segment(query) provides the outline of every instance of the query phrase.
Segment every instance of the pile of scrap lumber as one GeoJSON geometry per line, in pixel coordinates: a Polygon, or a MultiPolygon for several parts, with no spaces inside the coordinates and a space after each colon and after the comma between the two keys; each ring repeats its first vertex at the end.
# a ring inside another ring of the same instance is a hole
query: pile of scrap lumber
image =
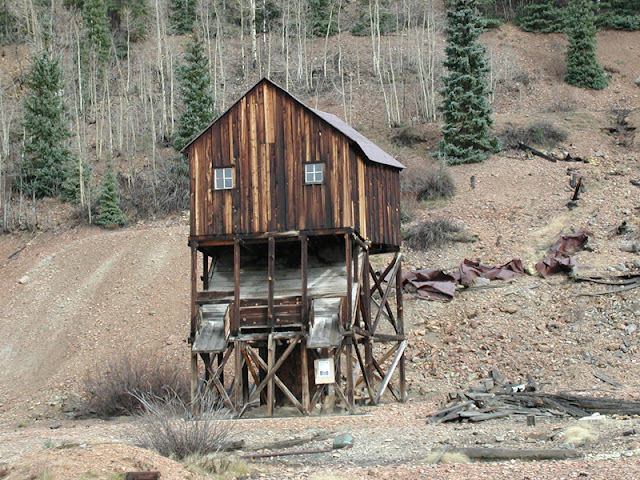
{"type": "Polygon", "coordinates": [[[431,415],[428,419],[428,423],[433,424],[456,421],[466,421],[477,422],[516,415],[522,415],[535,418],[537,416],[563,416],[586,417],[595,413],[604,414],[617,414],[640,415],[640,401],[633,401],[604,397],[585,396],[561,392],[554,394],[540,392],[532,378],[528,374],[526,383],[517,384],[506,381],[498,371],[492,370],[488,379],[484,380],[480,386],[475,386],[464,392],[460,390],[449,394],[443,409],[431,415]]]}

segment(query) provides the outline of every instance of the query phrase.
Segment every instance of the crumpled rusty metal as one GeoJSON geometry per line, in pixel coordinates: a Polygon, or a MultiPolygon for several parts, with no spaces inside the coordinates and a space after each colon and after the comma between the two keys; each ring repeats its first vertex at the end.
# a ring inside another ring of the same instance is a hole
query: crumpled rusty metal
{"type": "Polygon", "coordinates": [[[456,287],[459,283],[467,286],[473,284],[475,279],[480,277],[492,280],[496,279],[509,280],[520,277],[524,274],[524,269],[520,259],[514,259],[504,265],[496,267],[484,265],[465,259],[456,272],[450,275],[440,270],[430,270],[422,269],[406,273],[403,277],[403,286],[410,285],[420,297],[428,300],[451,301],[455,295],[456,287]]]}
{"type": "Polygon", "coordinates": [[[588,237],[587,233],[581,230],[575,230],[573,233],[562,235],[558,241],[551,247],[546,258],[535,265],[536,271],[544,277],[564,271],[569,272],[578,265],[574,258],[569,255],[584,248],[588,241],[588,237]]]}
{"type": "Polygon", "coordinates": [[[508,281],[519,277],[524,274],[524,269],[520,259],[514,259],[506,264],[497,267],[484,265],[465,259],[458,269],[453,275],[457,282],[463,285],[472,285],[475,278],[481,277],[487,279],[492,280],[496,279],[508,281]]]}
{"type": "Polygon", "coordinates": [[[440,270],[431,270],[422,269],[410,272],[403,276],[403,286],[410,284],[416,289],[416,293],[422,298],[430,300],[450,301],[454,297],[457,283],[453,276],[447,274],[440,270]]]}

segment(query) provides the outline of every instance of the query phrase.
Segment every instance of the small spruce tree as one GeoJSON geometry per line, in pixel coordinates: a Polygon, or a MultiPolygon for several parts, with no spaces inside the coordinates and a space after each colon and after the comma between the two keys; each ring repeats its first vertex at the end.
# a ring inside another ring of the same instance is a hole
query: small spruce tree
{"type": "Polygon", "coordinates": [[[499,149],[499,141],[490,131],[493,124],[492,111],[488,103],[489,88],[487,78],[489,68],[485,57],[487,49],[477,41],[483,30],[483,23],[477,8],[477,0],[449,0],[447,4],[447,41],[445,66],[448,70],[448,75],[443,78],[444,86],[441,92],[443,99],[439,108],[445,124],[441,127],[442,139],[439,146],[439,156],[451,164],[480,162],[499,149]]]}
{"type": "Polygon", "coordinates": [[[308,0],[309,10],[308,18],[312,35],[320,37],[323,37],[327,35],[331,36],[338,33],[337,21],[334,3],[330,0],[308,0]]]}
{"type": "Polygon", "coordinates": [[[555,0],[534,0],[532,3],[522,6],[519,12],[517,23],[522,29],[529,32],[546,33],[553,33],[562,32],[564,24],[562,18],[562,9],[556,8],[555,4],[555,0]]]}
{"type": "Polygon", "coordinates": [[[203,45],[195,35],[187,45],[185,56],[185,64],[179,67],[178,74],[181,95],[184,105],[184,111],[178,119],[177,129],[174,135],[174,147],[178,150],[182,149],[193,137],[212,122],[216,116],[215,103],[211,88],[211,79],[208,66],[209,59],[204,53],[203,45]]]}
{"type": "Polygon", "coordinates": [[[107,167],[101,188],[101,193],[99,199],[99,212],[95,222],[98,225],[109,228],[125,225],[126,220],[120,208],[119,190],[117,181],[112,162],[108,159],[106,166],[107,167]]]}
{"type": "Polygon", "coordinates": [[[26,80],[28,92],[23,101],[24,115],[23,125],[25,134],[21,172],[22,187],[24,192],[37,197],[57,197],[61,193],[63,184],[67,178],[69,170],[74,163],[73,155],[67,147],[70,135],[65,114],[66,110],[63,98],[63,73],[57,58],[53,57],[50,51],[46,49],[36,57],[26,80]]]}
{"type": "Polygon", "coordinates": [[[100,64],[108,62],[111,45],[111,39],[110,35],[106,1],[104,0],[84,0],[83,14],[86,30],[86,43],[85,48],[90,57],[100,64]]]}
{"type": "Polygon", "coordinates": [[[597,32],[593,3],[589,0],[573,0],[569,6],[567,13],[567,20],[566,31],[569,38],[569,43],[566,54],[567,73],[564,80],[569,84],[583,88],[599,90],[604,89],[608,84],[608,80],[602,68],[598,63],[596,58],[597,32]]]}
{"type": "Polygon", "coordinates": [[[176,34],[181,35],[187,34],[193,31],[194,24],[196,19],[196,0],[169,0],[170,12],[170,22],[176,34]]]}

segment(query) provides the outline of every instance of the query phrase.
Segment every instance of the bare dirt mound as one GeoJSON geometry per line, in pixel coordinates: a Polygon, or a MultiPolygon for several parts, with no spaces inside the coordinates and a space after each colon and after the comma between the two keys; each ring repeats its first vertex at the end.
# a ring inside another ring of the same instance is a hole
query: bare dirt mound
{"type": "Polygon", "coordinates": [[[162,479],[175,480],[199,480],[205,478],[186,469],[179,463],[144,449],[120,444],[85,445],[69,444],[61,447],[47,449],[25,456],[8,467],[8,474],[4,479],[9,480],[40,479],[57,480],[64,480],[72,478],[113,479],[124,478],[124,474],[128,472],[159,471],[162,479]]]}
{"type": "Polygon", "coordinates": [[[189,307],[187,228],[183,226],[171,226],[164,228],[135,228],[113,231],[82,227],[56,234],[44,233],[29,240],[4,236],[1,242],[4,264],[0,281],[3,305],[0,314],[0,412],[19,411],[29,408],[42,412],[45,405],[59,407],[68,393],[77,390],[82,377],[89,368],[100,368],[124,353],[151,351],[184,362],[186,368],[189,307]],[[13,258],[8,256],[24,247],[13,258]]]}

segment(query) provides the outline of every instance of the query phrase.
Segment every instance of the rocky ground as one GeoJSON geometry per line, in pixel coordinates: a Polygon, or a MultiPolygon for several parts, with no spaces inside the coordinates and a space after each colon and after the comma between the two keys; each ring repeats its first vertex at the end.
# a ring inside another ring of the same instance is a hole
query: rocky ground
{"type": "MultiPolygon", "coordinates": [[[[253,478],[355,478],[608,479],[640,477],[640,421],[636,417],[608,416],[592,425],[594,440],[578,449],[583,456],[574,461],[485,463],[429,465],[420,461],[445,445],[520,448],[562,448],[564,431],[577,421],[564,418],[542,419],[532,428],[520,416],[480,423],[428,425],[426,421],[450,392],[477,384],[493,367],[515,382],[531,375],[546,392],[564,391],[637,399],[639,390],[640,289],[595,296],[580,295],[604,291],[607,286],[577,282],[563,273],[546,279],[530,274],[508,283],[493,282],[486,288],[461,290],[450,303],[427,302],[409,294],[405,298],[407,324],[409,403],[359,408],[357,415],[240,420],[231,435],[246,442],[243,454],[254,453],[270,442],[325,432],[329,438],[348,432],[355,438],[353,448],[334,452],[250,460],[248,469],[253,478]],[[623,386],[618,388],[593,376],[600,372],[623,386]]],[[[0,238],[0,462],[0,478],[113,478],[124,470],[160,470],[163,478],[201,478],[178,463],[139,448],[141,426],[136,419],[72,419],[81,405],[82,380],[90,370],[102,370],[125,352],[140,354],[158,353],[188,367],[189,261],[186,218],[175,218],[108,231],[82,226],[70,227],[56,220],[61,212],[51,208],[47,220],[56,227],[33,235],[5,235],[0,238]]],[[[640,72],[639,33],[603,32],[600,37],[599,55],[612,72],[611,86],[603,92],[584,92],[561,83],[563,36],[529,36],[507,25],[485,37],[493,52],[502,52],[521,82],[500,83],[494,103],[498,130],[542,119],[566,128],[570,136],[561,146],[585,163],[554,162],[509,149],[481,164],[451,168],[458,191],[453,199],[415,205],[416,220],[447,217],[463,225],[476,242],[453,244],[426,252],[405,251],[405,266],[452,270],[466,258],[497,266],[517,257],[530,266],[540,259],[561,234],[578,228],[589,232],[588,248],[575,254],[578,275],[616,275],[639,271],[640,255],[620,249],[628,242],[638,241],[640,206],[640,170],[638,142],[632,138],[624,144],[602,130],[614,121],[611,108],[635,108],[640,89],[632,82],[640,72]],[[568,209],[570,173],[583,176],[586,189],[574,209],[568,209]],[[630,228],[621,235],[616,230],[624,221],[630,228]]],[[[407,149],[388,144],[392,153],[411,167],[430,146],[407,149]]],[[[325,448],[332,440],[306,442],[300,449],[325,448]]],[[[637,111],[630,112],[629,122],[639,124],[637,111]]]]}

